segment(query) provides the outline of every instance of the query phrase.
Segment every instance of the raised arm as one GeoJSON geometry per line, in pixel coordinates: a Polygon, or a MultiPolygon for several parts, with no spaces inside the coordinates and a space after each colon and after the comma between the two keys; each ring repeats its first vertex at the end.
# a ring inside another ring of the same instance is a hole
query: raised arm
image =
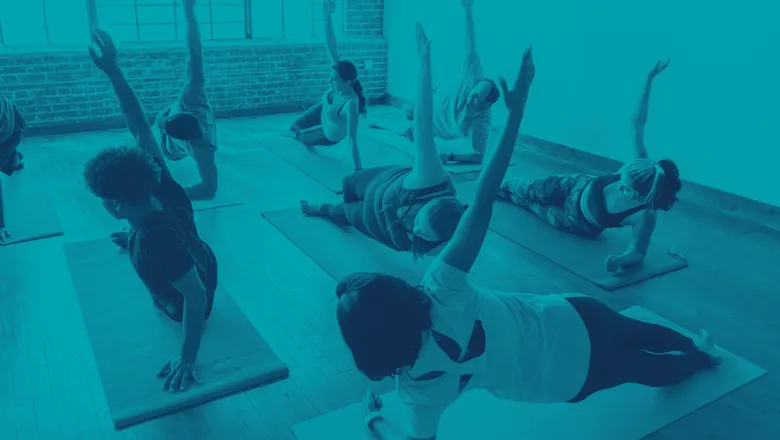
{"type": "Polygon", "coordinates": [[[206,79],[204,69],[203,51],[201,35],[195,12],[195,4],[196,0],[184,0],[183,4],[184,9],[186,36],[186,45],[188,54],[185,89],[188,94],[205,94],[206,79]]]}
{"type": "Polygon", "coordinates": [[[479,253],[487,233],[493,210],[493,205],[511,159],[524,113],[529,90],[535,74],[535,69],[532,57],[532,52],[529,47],[524,53],[522,65],[513,88],[510,92],[504,80],[500,81],[504,97],[509,113],[502,135],[497,146],[493,151],[478,179],[476,193],[472,203],[461,220],[451,240],[438,256],[445,263],[464,272],[470,271],[479,253]]]}
{"type": "Polygon", "coordinates": [[[669,59],[664,63],[659,61],[653,69],[648,75],[634,120],[635,138],[635,153],[638,158],[645,158],[649,156],[645,146],[644,137],[645,126],[647,121],[652,84],[654,78],[668,67],[669,59]]]}
{"type": "Polygon", "coordinates": [[[98,29],[93,32],[92,42],[89,48],[89,52],[96,66],[107,75],[113,87],[129,130],[136,139],[139,147],[146,151],[155,158],[163,159],[162,151],[154,136],[144,111],[143,107],[135,93],[127,81],[117,63],[118,52],[110,36],[104,31],[98,29]]]}
{"type": "Polygon", "coordinates": [[[464,13],[465,17],[465,26],[466,40],[465,40],[467,56],[477,55],[476,44],[476,38],[473,11],[474,0],[463,0],[464,13]]]}
{"type": "Polygon", "coordinates": [[[332,21],[332,15],[335,9],[335,0],[323,0],[323,12],[326,48],[333,64],[339,63],[340,59],[337,43],[332,21]]]}
{"type": "Polygon", "coordinates": [[[447,176],[436,146],[433,127],[433,94],[430,49],[430,43],[421,25],[417,23],[417,47],[419,59],[419,66],[413,126],[416,149],[415,161],[412,173],[405,179],[404,186],[408,189],[420,189],[440,184],[446,180],[447,176]]]}

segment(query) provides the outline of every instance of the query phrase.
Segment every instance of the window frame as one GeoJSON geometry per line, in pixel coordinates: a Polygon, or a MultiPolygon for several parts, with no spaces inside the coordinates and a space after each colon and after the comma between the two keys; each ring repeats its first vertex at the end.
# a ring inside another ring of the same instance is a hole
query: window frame
{"type": "MultiPolygon", "coordinates": [[[[310,19],[311,24],[303,24],[312,28],[309,35],[296,35],[287,28],[287,22],[291,18],[286,18],[286,14],[290,14],[295,8],[290,6],[291,2],[287,0],[278,0],[278,10],[280,25],[277,29],[279,36],[265,36],[257,37],[253,15],[253,11],[265,2],[275,0],[244,0],[244,13],[242,37],[238,38],[212,38],[204,39],[204,44],[209,45],[215,43],[219,45],[232,43],[259,42],[274,40],[287,40],[294,42],[309,43],[308,38],[322,38],[321,31],[317,30],[322,24],[322,17],[316,17],[313,10],[310,19]]],[[[44,43],[17,44],[7,45],[7,29],[0,20],[0,51],[11,50],[24,50],[28,48],[44,48],[48,51],[72,46],[76,43],[59,43],[51,41],[50,28],[50,18],[47,14],[47,2],[53,0],[36,0],[41,2],[43,11],[43,18],[44,43]]],[[[140,38],[140,27],[144,24],[138,22],[138,7],[144,5],[140,5],[134,0],[127,0],[132,3],[136,17],[134,25],[136,38],[122,44],[141,45],[159,45],[176,44],[182,41],[178,31],[181,26],[181,17],[175,13],[172,24],[176,36],[176,40],[145,41],[140,38]]],[[[83,31],[88,35],[90,31],[99,25],[97,0],[83,0],[88,28],[83,31]]],[[[334,30],[338,37],[345,35],[346,21],[346,0],[340,0],[336,12],[340,17],[334,30]]],[[[214,22],[211,15],[208,20],[209,34],[213,35],[214,22]]],[[[312,9],[321,7],[322,0],[310,0],[312,9]]],[[[214,5],[211,0],[209,4],[209,14],[214,5]]],[[[237,27],[240,22],[236,21],[237,27]]]]}

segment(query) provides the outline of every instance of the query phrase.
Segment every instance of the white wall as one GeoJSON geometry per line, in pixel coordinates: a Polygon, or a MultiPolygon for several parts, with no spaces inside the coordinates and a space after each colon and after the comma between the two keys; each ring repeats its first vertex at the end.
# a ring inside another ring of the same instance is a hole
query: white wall
{"type": "MultiPolygon", "coordinates": [[[[671,57],[671,66],[655,81],[646,136],[650,155],[656,158],[669,157],[677,162],[685,179],[780,207],[780,185],[776,176],[780,167],[780,38],[780,3],[763,0],[720,2],[708,0],[633,2],[622,0],[566,0],[547,2],[527,2],[516,0],[476,0],[477,43],[488,75],[514,79],[524,48],[533,43],[537,74],[521,132],[614,159],[627,160],[632,152],[631,122],[646,74],[657,60],[671,57]]],[[[414,42],[414,23],[420,20],[431,39],[435,82],[442,85],[457,79],[463,54],[463,24],[460,0],[385,0],[385,34],[389,42],[389,94],[412,99],[417,65],[414,42]]],[[[501,124],[505,113],[496,111],[496,122],[501,124]]]]}

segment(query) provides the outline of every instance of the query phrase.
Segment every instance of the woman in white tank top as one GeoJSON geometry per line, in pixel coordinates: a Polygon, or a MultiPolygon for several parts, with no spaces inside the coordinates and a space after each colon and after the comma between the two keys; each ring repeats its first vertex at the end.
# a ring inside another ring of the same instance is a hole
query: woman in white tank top
{"type": "Polygon", "coordinates": [[[319,103],[310,108],[290,126],[290,135],[307,146],[331,146],[347,138],[350,146],[356,171],[362,168],[357,139],[359,117],[366,115],[366,99],[363,94],[363,88],[357,77],[357,68],[352,62],[340,59],[331,19],[336,3],[332,0],[325,0],[323,4],[323,13],[325,24],[326,46],[333,65],[330,81],[330,87],[319,103]]]}

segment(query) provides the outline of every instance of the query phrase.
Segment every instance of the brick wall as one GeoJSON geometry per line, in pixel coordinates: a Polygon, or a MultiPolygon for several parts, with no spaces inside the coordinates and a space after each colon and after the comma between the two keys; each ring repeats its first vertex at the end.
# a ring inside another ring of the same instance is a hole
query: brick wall
{"type": "Polygon", "coordinates": [[[347,0],[347,7],[345,21],[345,29],[347,36],[355,38],[375,38],[383,36],[384,16],[384,0],[347,0]]]}
{"type": "MultiPolygon", "coordinates": [[[[321,42],[302,43],[282,42],[275,44],[248,41],[229,46],[206,46],[204,50],[209,98],[220,116],[259,114],[289,110],[317,101],[328,85],[330,63],[321,42]]],[[[85,51],[0,54],[0,93],[13,99],[28,120],[31,130],[39,132],[77,131],[122,126],[121,114],[109,82],[94,66],[85,51]]],[[[383,0],[350,0],[347,4],[347,39],[339,46],[343,57],[357,63],[367,98],[381,98],[386,92],[387,47],[381,36],[383,0]],[[369,61],[370,70],[366,68],[365,61],[369,61]]],[[[186,55],[183,47],[160,49],[124,49],[120,48],[123,71],[151,117],[175,99],[183,85],[186,55]]]]}

